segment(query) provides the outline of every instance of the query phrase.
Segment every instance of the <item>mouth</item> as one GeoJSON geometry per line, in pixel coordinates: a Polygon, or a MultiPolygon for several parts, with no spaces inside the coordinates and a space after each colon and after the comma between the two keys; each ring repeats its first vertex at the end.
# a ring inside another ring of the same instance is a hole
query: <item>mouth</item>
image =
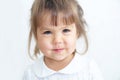
{"type": "Polygon", "coordinates": [[[61,48],[57,49],[53,49],[54,52],[60,52],[64,50],[64,48],[61,48]]]}

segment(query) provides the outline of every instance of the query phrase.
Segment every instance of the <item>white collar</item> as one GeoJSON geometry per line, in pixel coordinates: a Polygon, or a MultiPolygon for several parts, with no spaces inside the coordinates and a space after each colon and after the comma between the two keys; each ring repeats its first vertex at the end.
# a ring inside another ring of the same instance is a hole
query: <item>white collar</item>
{"type": "Polygon", "coordinates": [[[81,55],[77,53],[75,53],[75,55],[72,61],[64,68],[58,71],[57,72],[48,68],[44,63],[43,56],[34,64],[32,65],[32,69],[31,67],[33,73],[37,76],[41,78],[46,77],[55,73],[62,73],[67,74],[71,74],[79,72],[83,70],[83,68],[87,67],[89,59],[87,59],[89,58],[84,55],[81,55]]]}

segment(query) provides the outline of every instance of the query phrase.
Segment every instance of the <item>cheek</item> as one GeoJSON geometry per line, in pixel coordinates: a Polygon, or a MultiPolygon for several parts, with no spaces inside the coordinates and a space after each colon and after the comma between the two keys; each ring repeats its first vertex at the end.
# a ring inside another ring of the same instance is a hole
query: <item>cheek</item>
{"type": "Polygon", "coordinates": [[[67,39],[66,42],[67,47],[70,48],[70,47],[73,48],[76,46],[76,38],[72,38],[74,37],[67,39]]]}
{"type": "Polygon", "coordinates": [[[67,52],[71,54],[72,53],[75,51],[76,47],[76,40],[74,39],[71,39],[67,40],[67,41],[65,45],[66,45],[67,52]]]}
{"type": "Polygon", "coordinates": [[[51,40],[39,39],[38,39],[37,43],[38,41],[38,46],[40,50],[42,50],[51,49],[52,47],[50,41],[51,40]]]}

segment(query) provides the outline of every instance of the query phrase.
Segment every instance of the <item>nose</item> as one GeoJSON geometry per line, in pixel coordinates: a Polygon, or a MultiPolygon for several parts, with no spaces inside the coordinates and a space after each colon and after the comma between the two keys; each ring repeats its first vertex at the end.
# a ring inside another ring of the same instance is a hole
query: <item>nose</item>
{"type": "Polygon", "coordinates": [[[63,40],[62,35],[58,34],[55,34],[53,39],[53,43],[56,45],[62,44],[63,40]]]}

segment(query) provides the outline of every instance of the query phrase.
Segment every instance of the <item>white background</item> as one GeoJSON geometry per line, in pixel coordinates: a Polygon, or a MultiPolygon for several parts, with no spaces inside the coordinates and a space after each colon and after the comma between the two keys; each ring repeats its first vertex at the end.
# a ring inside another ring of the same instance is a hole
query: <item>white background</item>
{"type": "MultiPolygon", "coordinates": [[[[91,53],[92,55],[95,59],[100,67],[100,68],[103,73],[105,80],[120,80],[120,0],[79,0],[79,1],[83,8],[85,13],[85,18],[88,24],[88,29],[89,45],[89,49],[88,53],[91,53]]],[[[33,0],[0,0],[0,80],[22,80],[22,78],[24,70],[27,66],[28,65],[32,63],[33,61],[30,60],[27,54],[27,45],[29,28],[29,24],[30,8],[33,0]]]]}

